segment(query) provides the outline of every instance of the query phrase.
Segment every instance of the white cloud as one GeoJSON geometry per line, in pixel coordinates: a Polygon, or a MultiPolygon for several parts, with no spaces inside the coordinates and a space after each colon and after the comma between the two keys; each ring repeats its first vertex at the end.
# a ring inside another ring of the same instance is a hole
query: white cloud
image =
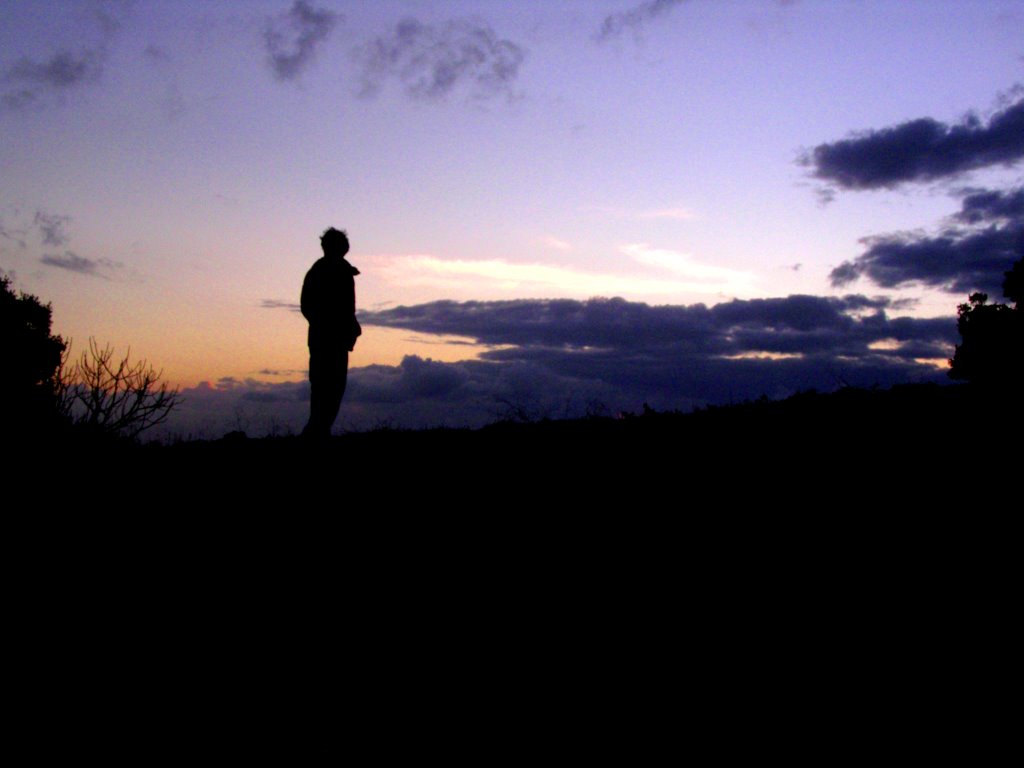
{"type": "Polygon", "coordinates": [[[546,246],[553,249],[564,251],[572,250],[572,245],[566,241],[551,235],[547,235],[540,240],[546,246]]]}
{"type": "Polygon", "coordinates": [[[651,249],[641,244],[622,247],[622,251],[641,264],[674,273],[670,276],[660,275],[625,274],[587,271],[573,267],[542,263],[516,263],[495,259],[479,260],[443,259],[428,255],[395,256],[378,263],[374,270],[390,283],[406,287],[429,288],[446,297],[467,296],[482,297],[500,295],[563,297],[619,296],[676,297],[683,295],[749,295],[752,276],[741,272],[697,264],[684,255],[651,249]]]}
{"type": "Polygon", "coordinates": [[[752,273],[697,263],[690,255],[666,249],[653,248],[644,243],[623,245],[619,250],[638,263],[671,273],[679,278],[684,278],[693,286],[690,290],[698,292],[719,292],[734,295],[750,295],[755,277],[752,273]]]}
{"type": "Polygon", "coordinates": [[[691,209],[680,206],[674,206],[639,210],[614,206],[583,206],[578,209],[587,212],[595,212],[612,216],[616,218],[639,220],[645,220],[664,219],[680,221],[696,220],[697,216],[691,209]]]}
{"type": "Polygon", "coordinates": [[[637,218],[644,219],[662,219],[685,220],[691,220],[695,218],[695,214],[688,209],[680,207],[656,209],[641,212],[636,214],[637,218]]]}

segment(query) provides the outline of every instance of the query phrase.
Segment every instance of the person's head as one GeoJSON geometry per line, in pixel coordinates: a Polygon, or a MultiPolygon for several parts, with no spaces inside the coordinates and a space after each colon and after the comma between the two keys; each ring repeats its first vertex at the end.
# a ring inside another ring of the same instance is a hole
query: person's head
{"type": "Polygon", "coordinates": [[[324,231],[320,239],[322,248],[325,256],[336,254],[340,256],[345,256],[349,250],[349,242],[345,231],[336,229],[332,227],[324,231]]]}

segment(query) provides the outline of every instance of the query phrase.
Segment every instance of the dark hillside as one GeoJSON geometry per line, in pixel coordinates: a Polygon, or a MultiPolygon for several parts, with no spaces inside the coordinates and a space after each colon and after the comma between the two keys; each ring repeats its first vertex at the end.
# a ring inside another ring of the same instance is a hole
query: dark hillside
{"type": "MultiPolygon", "coordinates": [[[[470,750],[461,730],[488,735],[496,711],[565,720],[556,702],[533,701],[531,691],[563,686],[567,695],[630,700],[616,727],[642,729],[665,714],[658,686],[681,678],[702,712],[730,712],[737,690],[758,710],[757,744],[779,737],[771,722],[781,688],[816,701],[821,686],[853,691],[894,684],[925,693],[937,687],[934,670],[968,634],[980,636],[1000,614],[1011,562],[1005,552],[1020,495],[1020,406],[1016,398],[958,385],[803,395],[682,414],[649,412],[628,418],[496,425],[477,431],[387,431],[345,435],[313,447],[294,438],[222,440],[171,445],[76,447],[57,478],[35,480],[38,497],[72,499],[58,507],[26,496],[13,519],[19,658],[34,659],[31,707],[50,707],[46,692],[59,685],[76,724],[54,748],[132,755],[274,756],[314,763],[366,743],[384,755],[453,741],[470,750]],[[468,706],[496,686],[503,692],[499,709],[468,706]],[[443,721],[458,711],[460,736],[443,721]]],[[[707,739],[727,744],[731,717],[707,716],[707,739]]],[[[837,713],[831,707],[819,723],[811,712],[800,720],[826,734],[837,713]]],[[[968,693],[943,677],[943,695],[968,693]]]]}
{"type": "Polygon", "coordinates": [[[109,461],[120,467],[121,480],[187,504],[201,495],[233,505],[280,503],[292,511],[346,512],[355,498],[364,514],[387,505],[408,511],[439,503],[447,510],[483,511],[514,499],[528,502],[533,513],[570,498],[575,505],[622,502],[635,511],[644,507],[638,500],[658,495],[692,504],[695,492],[722,500],[708,485],[714,483],[736,501],[786,497],[787,503],[839,500],[834,488],[824,496],[811,491],[827,481],[856,495],[884,488],[891,494],[932,494],[958,477],[964,478],[963,492],[990,493],[997,468],[1020,460],[1021,408],[1017,393],[962,385],[907,385],[885,390],[844,389],[831,394],[803,393],[778,402],[764,400],[685,413],[646,412],[622,417],[528,423],[498,423],[479,430],[383,430],[339,436],[313,446],[293,437],[253,439],[231,434],[222,440],[81,450],[81,471],[110,472],[109,461]],[[343,496],[335,509],[327,500],[343,496]]]}

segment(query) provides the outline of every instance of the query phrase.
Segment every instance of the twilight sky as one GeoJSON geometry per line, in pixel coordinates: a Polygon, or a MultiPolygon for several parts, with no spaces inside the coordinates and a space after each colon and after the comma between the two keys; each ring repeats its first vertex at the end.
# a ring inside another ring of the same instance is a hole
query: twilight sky
{"type": "Polygon", "coordinates": [[[82,349],[90,335],[152,361],[186,396],[176,429],[215,436],[238,425],[254,434],[301,427],[307,406],[305,322],[294,308],[305,271],[319,255],[318,236],[332,224],[349,232],[363,328],[338,428],[478,424],[515,412],[534,416],[680,407],[849,384],[941,380],[955,340],[955,306],[977,287],[999,298],[1003,271],[1024,252],[1024,3],[1019,0],[652,0],[238,1],[2,0],[0,12],[0,267],[20,288],[54,304],[54,330],[82,349]]]}

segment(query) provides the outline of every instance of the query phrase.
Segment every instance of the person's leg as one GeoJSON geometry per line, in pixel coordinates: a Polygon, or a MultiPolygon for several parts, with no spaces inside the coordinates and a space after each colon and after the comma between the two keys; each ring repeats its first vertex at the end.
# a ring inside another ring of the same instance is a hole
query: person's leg
{"type": "Polygon", "coordinates": [[[324,357],[321,351],[311,347],[310,352],[309,371],[310,393],[310,413],[308,421],[302,432],[302,437],[324,437],[329,435],[329,426],[325,433],[323,426],[324,421],[324,399],[326,395],[327,382],[325,380],[324,357]]]}
{"type": "Polygon", "coordinates": [[[337,417],[347,384],[348,351],[333,354],[330,363],[330,383],[324,406],[324,419],[326,423],[326,430],[328,435],[337,417]]]}
{"type": "Polygon", "coordinates": [[[309,377],[310,381],[310,418],[302,433],[305,437],[328,437],[339,410],[346,387],[347,377],[348,352],[325,351],[311,348],[309,377]]]}

